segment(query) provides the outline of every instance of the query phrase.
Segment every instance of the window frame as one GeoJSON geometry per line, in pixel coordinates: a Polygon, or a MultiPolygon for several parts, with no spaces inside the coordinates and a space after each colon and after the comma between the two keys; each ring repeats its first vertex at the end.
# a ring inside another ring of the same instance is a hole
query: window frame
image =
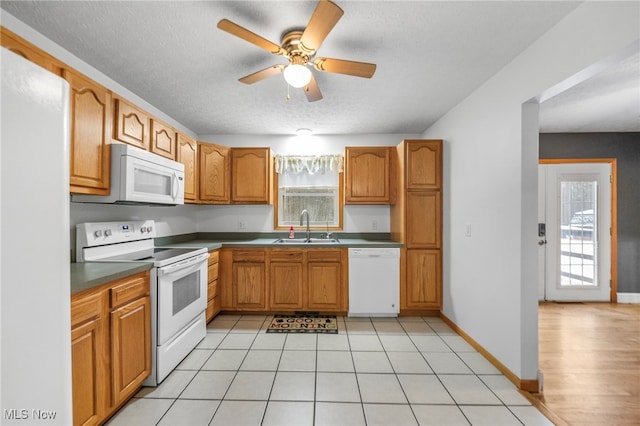
{"type": "MultiPolygon", "coordinates": [[[[280,201],[279,192],[279,173],[276,172],[276,168],[274,163],[273,169],[274,179],[273,178],[274,208],[274,230],[289,230],[290,225],[280,225],[278,221],[279,219],[279,199],[280,201]]],[[[344,191],[344,171],[338,173],[338,226],[328,226],[329,231],[341,231],[343,227],[344,191]]],[[[327,226],[325,225],[319,225],[313,226],[313,225],[309,228],[314,231],[327,231],[327,226]]]]}

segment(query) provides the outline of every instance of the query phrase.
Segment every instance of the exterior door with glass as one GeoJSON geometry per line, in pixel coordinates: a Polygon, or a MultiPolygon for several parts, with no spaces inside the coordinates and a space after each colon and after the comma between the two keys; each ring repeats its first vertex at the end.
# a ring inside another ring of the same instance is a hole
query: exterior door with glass
{"type": "Polygon", "coordinates": [[[544,225],[539,226],[539,242],[541,249],[540,275],[541,279],[540,298],[545,300],[566,301],[611,301],[611,165],[607,163],[564,163],[562,164],[540,164],[539,169],[539,222],[544,225]]]}

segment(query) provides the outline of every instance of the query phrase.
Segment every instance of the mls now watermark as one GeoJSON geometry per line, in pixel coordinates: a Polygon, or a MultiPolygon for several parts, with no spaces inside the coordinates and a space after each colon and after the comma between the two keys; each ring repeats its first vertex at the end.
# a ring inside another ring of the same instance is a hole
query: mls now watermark
{"type": "Polygon", "coordinates": [[[51,420],[55,419],[56,415],[56,411],[49,411],[38,409],[4,409],[3,415],[5,420],[51,420]]]}

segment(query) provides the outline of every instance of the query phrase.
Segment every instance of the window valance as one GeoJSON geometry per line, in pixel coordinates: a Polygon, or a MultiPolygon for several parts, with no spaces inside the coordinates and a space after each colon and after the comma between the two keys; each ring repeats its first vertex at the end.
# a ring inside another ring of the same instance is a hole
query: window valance
{"type": "Polygon", "coordinates": [[[312,175],[316,174],[339,173],[343,171],[343,155],[306,156],[275,155],[275,166],[276,172],[280,174],[285,173],[298,173],[305,172],[312,175]]]}

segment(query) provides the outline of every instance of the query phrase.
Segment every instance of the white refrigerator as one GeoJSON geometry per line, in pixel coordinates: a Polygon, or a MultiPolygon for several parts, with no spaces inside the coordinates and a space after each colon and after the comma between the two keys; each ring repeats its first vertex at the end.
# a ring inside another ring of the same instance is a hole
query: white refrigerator
{"type": "Polygon", "coordinates": [[[0,355],[0,424],[41,425],[70,425],[72,421],[71,382],[69,174],[69,86],[63,79],[4,48],[0,48],[1,87],[0,152],[0,355]]]}

